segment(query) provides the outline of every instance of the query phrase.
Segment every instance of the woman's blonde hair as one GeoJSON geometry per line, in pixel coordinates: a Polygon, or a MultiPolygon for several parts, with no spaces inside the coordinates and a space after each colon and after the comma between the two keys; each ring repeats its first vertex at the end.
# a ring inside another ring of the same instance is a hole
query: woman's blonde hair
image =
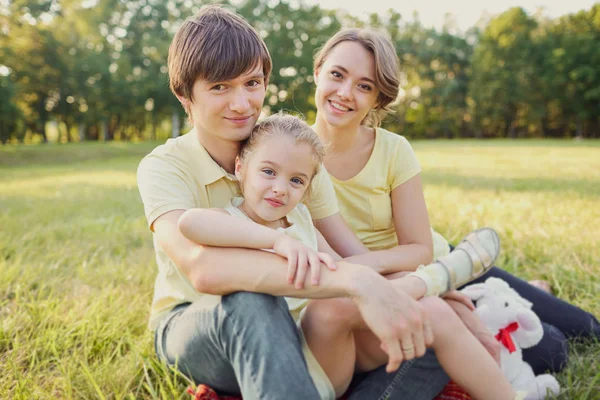
{"type": "Polygon", "coordinates": [[[242,144],[239,154],[239,159],[243,163],[248,159],[258,144],[262,142],[265,138],[272,137],[279,135],[292,137],[298,143],[303,143],[307,144],[312,148],[315,161],[315,169],[311,179],[315,176],[322,162],[325,155],[325,147],[316,133],[306,122],[295,116],[279,112],[268,117],[258,122],[253,129],[250,135],[242,144]]]}
{"type": "Polygon", "coordinates": [[[314,71],[317,72],[323,65],[333,48],[340,43],[348,41],[355,42],[361,45],[373,55],[375,67],[375,84],[379,92],[378,98],[374,107],[369,113],[363,122],[373,126],[379,126],[385,115],[393,110],[389,107],[397,99],[400,85],[400,62],[393,44],[390,37],[385,33],[368,29],[351,28],[341,30],[332,37],[320,48],[315,57],[314,64],[314,71]]]}

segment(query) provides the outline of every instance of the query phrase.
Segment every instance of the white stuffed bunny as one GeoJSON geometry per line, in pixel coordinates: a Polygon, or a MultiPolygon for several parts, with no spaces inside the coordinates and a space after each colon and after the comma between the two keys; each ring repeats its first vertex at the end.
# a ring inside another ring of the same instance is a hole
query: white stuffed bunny
{"type": "Polygon", "coordinates": [[[487,279],[485,283],[470,285],[461,291],[476,303],[476,313],[501,343],[501,368],[515,390],[527,391],[526,400],[533,400],[544,399],[548,393],[559,394],[559,385],[554,376],[547,374],[535,376],[531,367],[522,358],[522,348],[528,348],[534,346],[543,338],[543,328],[539,317],[531,310],[532,304],[518,295],[505,281],[494,277],[487,279]]]}

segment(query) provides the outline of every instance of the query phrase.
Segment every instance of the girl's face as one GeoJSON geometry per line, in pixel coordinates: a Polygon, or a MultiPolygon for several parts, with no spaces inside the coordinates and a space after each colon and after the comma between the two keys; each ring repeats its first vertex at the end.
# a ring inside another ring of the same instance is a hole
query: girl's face
{"type": "Polygon", "coordinates": [[[316,88],[315,100],[318,112],[318,118],[323,119],[329,124],[338,127],[358,126],[371,110],[375,106],[379,91],[375,84],[375,64],[373,55],[359,43],[348,41],[340,43],[333,47],[320,68],[315,72],[316,88]]]}
{"type": "Polygon", "coordinates": [[[299,143],[292,137],[280,134],[270,137],[264,138],[258,143],[249,156],[243,163],[238,159],[236,159],[235,173],[241,185],[245,199],[241,208],[251,219],[258,223],[269,226],[280,227],[279,220],[285,217],[301,201],[309,186],[316,167],[316,163],[312,147],[305,143],[299,143]]]}

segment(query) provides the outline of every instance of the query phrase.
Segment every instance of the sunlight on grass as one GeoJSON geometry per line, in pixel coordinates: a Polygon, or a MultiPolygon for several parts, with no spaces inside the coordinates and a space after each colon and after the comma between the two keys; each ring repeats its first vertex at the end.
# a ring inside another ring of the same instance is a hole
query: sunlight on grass
{"type": "MultiPolygon", "coordinates": [[[[152,144],[96,144],[5,147],[0,149],[0,345],[0,399],[58,398],[155,399],[184,399],[188,380],[158,363],[153,352],[152,336],[146,326],[156,269],[151,239],[135,183],[136,167],[142,155],[152,150],[152,144]]],[[[498,264],[522,277],[549,279],[559,296],[600,315],[600,206],[600,147],[591,141],[589,146],[571,142],[529,141],[476,142],[472,141],[422,142],[413,144],[423,168],[423,183],[433,226],[455,244],[470,230],[486,225],[498,229],[503,249],[498,264]]],[[[564,389],[559,399],[599,399],[600,390],[600,343],[574,347],[569,368],[558,377],[564,389]]]]}

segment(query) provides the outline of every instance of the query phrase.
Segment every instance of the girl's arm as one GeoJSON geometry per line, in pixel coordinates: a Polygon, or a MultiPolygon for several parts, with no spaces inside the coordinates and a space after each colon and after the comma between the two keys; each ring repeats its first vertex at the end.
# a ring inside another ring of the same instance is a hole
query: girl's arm
{"type": "Polygon", "coordinates": [[[306,275],[310,272],[313,284],[318,286],[322,261],[329,269],[333,270],[337,268],[333,260],[326,254],[318,253],[300,241],[292,238],[281,232],[242,218],[232,216],[222,209],[191,209],[184,212],[178,220],[178,227],[182,234],[188,239],[205,246],[246,248],[255,249],[271,249],[277,254],[288,260],[288,280],[290,284],[294,283],[299,290],[303,287],[306,275]]]}
{"type": "Polygon", "coordinates": [[[387,274],[402,271],[413,271],[420,265],[425,265],[431,262],[433,257],[433,245],[427,209],[424,197],[420,175],[418,174],[391,191],[393,217],[399,245],[390,249],[374,251],[345,258],[346,261],[369,266],[382,274],[387,274]]]}
{"type": "Polygon", "coordinates": [[[283,233],[242,218],[232,216],[222,209],[205,209],[198,208],[185,211],[178,220],[178,227],[182,234],[188,239],[199,244],[207,246],[226,247],[240,247],[254,249],[272,249],[278,237],[284,234],[283,233]]]}

